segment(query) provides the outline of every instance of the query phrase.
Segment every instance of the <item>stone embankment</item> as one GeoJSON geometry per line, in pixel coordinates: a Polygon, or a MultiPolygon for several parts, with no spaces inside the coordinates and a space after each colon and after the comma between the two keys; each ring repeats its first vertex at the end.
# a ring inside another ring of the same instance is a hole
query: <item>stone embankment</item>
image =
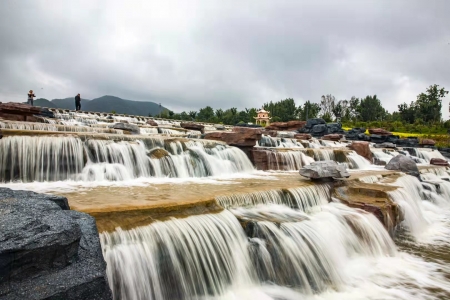
{"type": "Polygon", "coordinates": [[[97,229],[94,218],[84,213],[70,210],[66,197],[45,195],[24,191],[15,191],[5,188],[0,188],[0,300],[47,299],[92,299],[107,300],[112,298],[106,275],[106,264],[103,258],[97,229]]]}

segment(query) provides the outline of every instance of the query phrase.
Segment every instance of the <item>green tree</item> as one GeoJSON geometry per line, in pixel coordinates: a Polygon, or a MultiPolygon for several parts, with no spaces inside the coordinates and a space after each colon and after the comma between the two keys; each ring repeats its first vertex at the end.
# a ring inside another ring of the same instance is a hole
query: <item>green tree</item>
{"type": "Polygon", "coordinates": [[[398,105],[399,115],[400,113],[401,120],[410,124],[413,124],[415,119],[416,113],[416,106],[414,100],[409,106],[405,103],[398,105]]]}
{"type": "Polygon", "coordinates": [[[317,118],[321,109],[319,104],[315,103],[311,103],[309,100],[305,102],[303,106],[299,106],[297,110],[297,114],[300,120],[306,120],[312,118],[317,118]]]}
{"type": "Polygon", "coordinates": [[[284,122],[296,119],[298,108],[296,107],[294,99],[290,98],[289,98],[275,102],[264,103],[263,108],[271,113],[272,120],[272,122],[276,116],[278,121],[279,120],[284,122]]]}
{"type": "Polygon", "coordinates": [[[358,110],[361,120],[365,122],[384,120],[388,112],[382,107],[380,100],[378,99],[376,95],[372,96],[367,96],[363,99],[362,99],[358,108],[358,110]]]}
{"type": "Polygon", "coordinates": [[[449,92],[442,88],[439,89],[439,85],[435,84],[426,89],[426,93],[422,93],[417,96],[417,99],[415,104],[416,108],[416,118],[421,118],[424,122],[431,123],[436,123],[441,121],[442,116],[441,112],[442,106],[442,100],[449,92]]]}
{"type": "Polygon", "coordinates": [[[196,118],[198,121],[205,122],[213,122],[215,114],[213,108],[209,106],[205,106],[207,107],[200,109],[198,113],[196,118]]]}

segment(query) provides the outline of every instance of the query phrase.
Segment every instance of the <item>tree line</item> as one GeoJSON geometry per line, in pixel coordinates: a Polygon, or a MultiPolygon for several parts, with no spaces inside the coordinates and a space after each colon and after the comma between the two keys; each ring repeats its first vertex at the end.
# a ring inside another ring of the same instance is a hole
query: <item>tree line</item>
{"type": "MultiPolygon", "coordinates": [[[[331,94],[323,95],[318,103],[308,101],[297,106],[293,98],[272,102],[264,103],[263,108],[270,112],[271,122],[284,122],[292,120],[305,120],[312,118],[320,117],[329,122],[341,122],[344,126],[353,127],[383,127],[392,131],[410,132],[441,133],[450,128],[450,121],[442,122],[442,100],[449,92],[435,84],[427,88],[425,92],[419,94],[409,105],[405,103],[398,105],[398,110],[390,113],[385,109],[377,95],[368,95],[364,98],[352,97],[350,99],[338,100],[331,94]]],[[[175,113],[169,110],[164,111],[158,116],[163,118],[190,121],[217,123],[229,125],[235,125],[239,123],[254,123],[258,108],[247,108],[240,110],[234,107],[225,110],[221,109],[214,110],[211,106],[207,106],[197,111],[175,113]]]]}

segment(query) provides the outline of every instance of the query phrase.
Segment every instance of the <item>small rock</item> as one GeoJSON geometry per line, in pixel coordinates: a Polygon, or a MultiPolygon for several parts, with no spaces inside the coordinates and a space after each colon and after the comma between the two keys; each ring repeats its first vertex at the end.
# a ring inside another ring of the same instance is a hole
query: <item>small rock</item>
{"type": "Polygon", "coordinates": [[[200,131],[203,135],[204,133],[204,125],[199,124],[191,122],[183,122],[179,124],[181,127],[186,129],[200,131]]]}
{"type": "Polygon", "coordinates": [[[137,125],[133,124],[126,123],[120,122],[122,123],[116,123],[112,125],[110,125],[110,128],[122,130],[131,132],[133,134],[140,134],[140,129],[137,125]]]}
{"type": "Polygon", "coordinates": [[[380,128],[376,128],[372,129],[369,129],[369,134],[384,135],[392,135],[392,133],[384,129],[380,128]]]}
{"type": "Polygon", "coordinates": [[[300,175],[312,179],[335,178],[347,178],[351,175],[347,171],[345,165],[338,165],[335,161],[330,160],[326,161],[320,161],[314,162],[306,166],[299,170],[300,175]]]}
{"type": "Polygon", "coordinates": [[[430,160],[430,164],[433,165],[444,166],[448,167],[449,165],[448,161],[440,158],[433,158],[430,160]]]}
{"type": "Polygon", "coordinates": [[[386,142],[379,144],[375,144],[374,147],[377,148],[390,148],[395,149],[396,147],[396,145],[392,143],[386,142]]]}
{"type": "Polygon", "coordinates": [[[148,119],[146,123],[149,125],[154,126],[158,126],[158,125],[154,120],[150,119],[149,121],[148,119]]]}
{"type": "Polygon", "coordinates": [[[423,139],[422,141],[421,139],[420,145],[423,145],[434,146],[436,142],[434,140],[430,139],[423,139]]]}
{"type": "Polygon", "coordinates": [[[324,135],[322,138],[322,140],[326,140],[335,141],[340,141],[340,140],[342,137],[342,135],[338,134],[327,134],[329,135],[324,135]]]}

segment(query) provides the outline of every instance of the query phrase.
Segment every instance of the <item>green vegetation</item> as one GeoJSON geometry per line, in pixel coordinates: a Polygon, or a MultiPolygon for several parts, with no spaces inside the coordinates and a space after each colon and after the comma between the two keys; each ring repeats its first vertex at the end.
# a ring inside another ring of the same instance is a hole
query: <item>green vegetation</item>
{"type": "MultiPolygon", "coordinates": [[[[410,133],[416,135],[420,134],[425,137],[446,134],[450,127],[450,120],[443,122],[441,112],[442,100],[449,92],[435,84],[431,85],[425,92],[418,95],[416,100],[412,101],[410,105],[404,103],[398,106],[398,111],[390,113],[383,107],[382,102],[376,95],[369,95],[363,98],[352,97],[347,100],[337,100],[331,95],[322,96],[319,103],[314,103],[308,100],[302,105],[297,106],[294,99],[290,98],[274,102],[265,103],[262,107],[271,113],[272,122],[295,120],[305,120],[309,118],[321,117],[328,122],[339,121],[346,127],[383,128],[392,132],[410,133]]],[[[208,106],[197,111],[177,113],[167,110],[162,111],[162,117],[190,121],[196,121],[227,124],[232,125],[243,123],[253,122],[258,109],[254,108],[247,108],[241,111],[234,107],[225,110],[217,109],[208,106]]]]}

